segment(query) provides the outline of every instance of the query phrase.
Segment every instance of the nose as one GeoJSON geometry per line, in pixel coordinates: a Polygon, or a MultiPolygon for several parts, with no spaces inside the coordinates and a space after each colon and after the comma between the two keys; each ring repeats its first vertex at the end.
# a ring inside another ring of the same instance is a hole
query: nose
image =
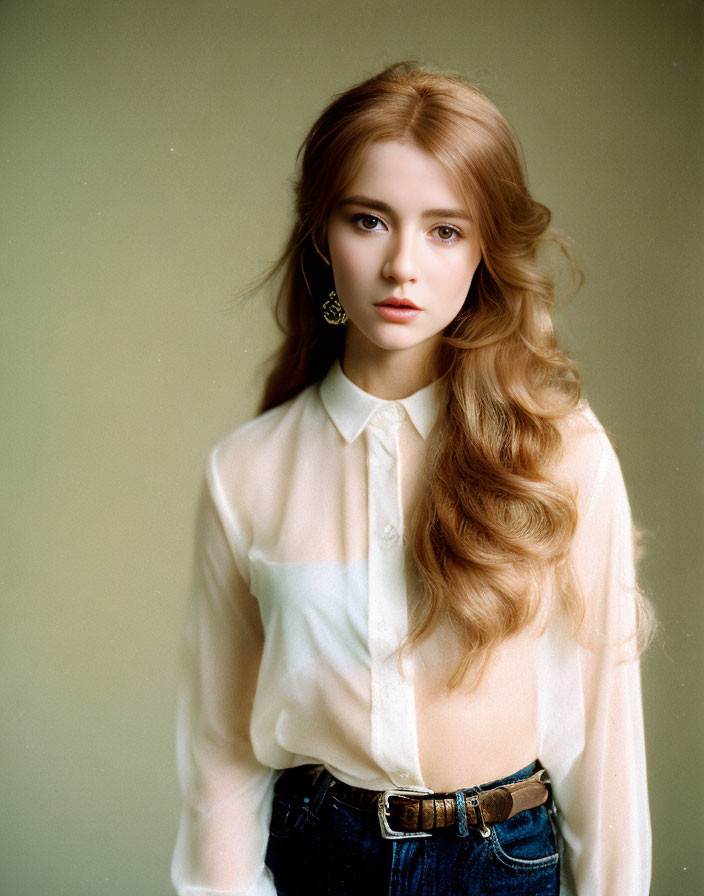
{"type": "Polygon", "coordinates": [[[385,279],[399,283],[405,283],[416,281],[417,271],[416,249],[413,234],[406,234],[400,233],[389,243],[388,252],[382,270],[382,274],[385,279]]]}

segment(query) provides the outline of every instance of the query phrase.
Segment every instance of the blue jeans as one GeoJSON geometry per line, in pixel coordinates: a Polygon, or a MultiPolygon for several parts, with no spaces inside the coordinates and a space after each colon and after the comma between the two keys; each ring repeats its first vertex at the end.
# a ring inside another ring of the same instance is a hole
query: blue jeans
{"type": "MultiPolygon", "coordinates": [[[[272,871],[279,896],[457,896],[559,896],[559,860],[549,807],[545,806],[526,810],[506,821],[492,826],[490,836],[483,837],[477,828],[469,827],[469,836],[460,839],[456,828],[440,829],[427,839],[383,840],[376,815],[342,805],[334,798],[334,787],[321,796],[313,786],[306,767],[286,770],[276,784],[266,863],[272,871]]],[[[473,789],[477,792],[528,777],[540,767],[537,762],[508,777],[473,789]]]]}

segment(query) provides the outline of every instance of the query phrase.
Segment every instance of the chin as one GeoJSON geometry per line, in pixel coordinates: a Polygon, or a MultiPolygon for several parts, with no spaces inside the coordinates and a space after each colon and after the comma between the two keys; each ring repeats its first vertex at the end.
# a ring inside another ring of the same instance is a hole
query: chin
{"type": "Polygon", "coordinates": [[[378,348],[389,351],[396,351],[415,348],[425,340],[411,339],[404,334],[399,334],[398,337],[384,338],[373,340],[378,348]]]}

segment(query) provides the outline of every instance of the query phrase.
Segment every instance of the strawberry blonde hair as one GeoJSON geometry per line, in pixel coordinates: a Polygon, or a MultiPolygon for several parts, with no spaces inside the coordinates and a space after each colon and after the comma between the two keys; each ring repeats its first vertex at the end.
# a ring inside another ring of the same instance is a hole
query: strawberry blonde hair
{"type": "Polygon", "coordinates": [[[576,524],[574,498],[548,476],[562,446],[559,423],[579,402],[580,379],[574,366],[557,345],[551,317],[554,294],[552,281],[538,263],[537,252],[549,237],[550,211],[528,193],[518,140],[501,114],[483,93],[456,75],[435,73],[401,62],[336,97],[316,121],[300,149],[294,225],[285,251],[263,283],[280,274],[276,313],[284,338],[267,381],[261,409],[277,406],[324,376],[334,359],[343,357],[344,328],[326,325],[320,307],[333,285],[331,269],[325,264],[326,226],[333,205],[357,171],[369,146],[380,141],[407,142],[433,155],[447,170],[466,202],[480,238],[481,260],[462,311],[446,330],[441,351],[442,413],[430,439],[427,483],[413,522],[409,553],[418,581],[409,644],[418,641],[440,624],[451,624],[464,647],[464,658],[449,684],[459,685],[470,668],[478,677],[492,648],[535,618],[546,583],[557,580],[557,592],[578,629],[584,607],[567,559],[576,524]]]}

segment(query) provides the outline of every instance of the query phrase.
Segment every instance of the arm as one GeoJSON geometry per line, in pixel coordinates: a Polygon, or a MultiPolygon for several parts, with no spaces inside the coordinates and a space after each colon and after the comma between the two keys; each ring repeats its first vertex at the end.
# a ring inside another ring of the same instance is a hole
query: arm
{"type": "Polygon", "coordinates": [[[651,840],[648,806],[639,666],[635,642],[637,589],[635,580],[631,515],[618,461],[604,434],[595,482],[587,494],[578,495],[579,520],[573,548],[573,563],[585,601],[585,619],[579,634],[579,674],[584,717],[584,745],[562,785],[559,801],[577,896],[646,896],[650,888],[651,840]]]}
{"type": "Polygon", "coordinates": [[[264,865],[274,772],[258,763],[251,748],[249,725],[263,639],[259,610],[236,563],[209,486],[205,487],[200,507],[193,596],[189,607],[184,652],[185,672],[179,700],[177,747],[179,779],[183,796],[183,809],[178,837],[172,863],[172,880],[180,896],[275,896],[275,888],[264,865]]]}

